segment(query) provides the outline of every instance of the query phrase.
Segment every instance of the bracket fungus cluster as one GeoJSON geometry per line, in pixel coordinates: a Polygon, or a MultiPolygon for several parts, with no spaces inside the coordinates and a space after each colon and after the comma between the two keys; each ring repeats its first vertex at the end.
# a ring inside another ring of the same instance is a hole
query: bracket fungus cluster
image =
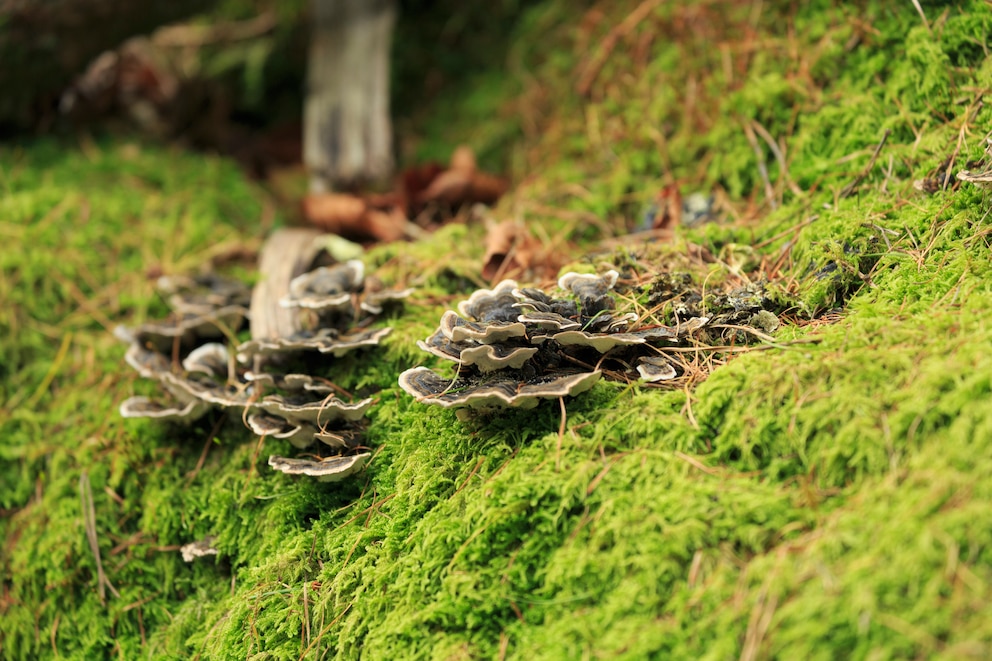
{"type": "Polygon", "coordinates": [[[424,351],[457,364],[455,378],[447,378],[427,368],[417,367],[401,373],[399,386],[422,402],[457,409],[461,417],[469,410],[511,407],[526,409],[535,406],[542,399],[575,395],[590,389],[604,373],[603,362],[609,360],[610,374],[624,373],[653,382],[677,377],[677,368],[665,355],[664,348],[686,343],[691,334],[707,324],[706,317],[695,317],[675,326],[634,327],[638,319],[635,313],[618,314],[612,292],[619,276],[616,270],[600,275],[568,273],[560,278],[557,286],[566,293],[556,298],[536,288],[522,288],[512,280],[501,281],[493,290],[479,290],[442,316],[438,330],[417,345],[424,351]]]}
{"type": "Polygon", "coordinates": [[[390,328],[367,328],[367,323],[389,303],[409,295],[409,291],[369,291],[361,261],[353,261],[314,268],[294,277],[274,304],[291,318],[288,327],[296,330],[283,335],[256,337],[239,343],[236,336],[246,319],[264,309],[245,284],[214,275],[192,278],[160,280],[159,285],[174,312],[169,320],[144,324],[132,329],[118,329],[117,335],[130,344],[124,359],[143,377],[157,381],[164,393],[160,400],[137,395],[121,403],[120,412],[125,417],[190,422],[217,408],[235,411],[257,435],[287,440],[298,449],[310,448],[308,458],[269,457],[269,466],[284,473],[309,475],[323,481],[337,481],[362,469],[371,454],[361,451],[361,422],[373,400],[346,401],[340,398],[340,389],[322,375],[328,373],[333,359],[355,350],[379,344],[390,328]]]}

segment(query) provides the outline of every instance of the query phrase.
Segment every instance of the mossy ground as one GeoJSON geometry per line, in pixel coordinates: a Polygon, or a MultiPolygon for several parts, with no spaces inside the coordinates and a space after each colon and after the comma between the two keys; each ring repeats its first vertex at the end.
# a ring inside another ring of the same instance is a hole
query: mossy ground
{"type": "MultiPolygon", "coordinates": [[[[31,142],[0,152],[0,434],[1,533],[0,654],[5,658],[673,658],[986,658],[992,654],[992,294],[989,199],[976,187],[920,194],[911,185],[953,154],[958,164],[980,157],[992,113],[979,101],[992,86],[987,42],[992,20],[985,3],[923,3],[926,25],[909,3],[804,3],[788,12],[760,3],[616,3],[580,14],[563,1],[528,8],[511,40],[509,73],[493,97],[491,124],[479,124],[480,150],[511,135],[517,186],[498,210],[580,243],[633,228],[661,185],[723,191],[737,219],[680,233],[670,246],[628,244],[623,256],[659,271],[692,240],[719,256],[710,277],[729,277],[744,258],[796,295],[795,320],[776,339],[817,341],[745,353],[717,369],[694,391],[666,391],[606,382],[568,403],[564,433],[557,402],[464,425],[448,412],[416,404],[394,385],[398,371],[426,360],[415,348],[446,308],[479,280],[482,228],[452,226],[417,245],[388,245],[368,255],[385,276],[420,286],[382,351],[345,360],[333,376],[346,387],[379,392],[368,435],[376,456],[361,479],[332,487],[270,473],[265,456],[289,450],[276,441],[254,442],[238,422],[213,417],[189,429],[120,420],[116,403],[152,388],[129,373],[110,328],[162,314],[149,274],[189,270],[232,249],[257,246],[280,214],[229,162],[124,139],[31,142]],[[217,535],[221,558],[183,565],[176,546],[211,533],[217,535]],[[102,567],[112,588],[99,589],[96,560],[87,540],[83,500],[91,492],[102,567]],[[885,130],[891,135],[853,195],[841,193],[865,169],[885,130]]],[[[464,127],[452,124],[451,141],[464,139],[464,127]]]]}

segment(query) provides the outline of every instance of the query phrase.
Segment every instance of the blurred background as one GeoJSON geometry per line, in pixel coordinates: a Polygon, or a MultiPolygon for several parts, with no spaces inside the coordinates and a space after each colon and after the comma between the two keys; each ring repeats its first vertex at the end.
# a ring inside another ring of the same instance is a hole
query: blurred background
{"type": "MultiPolygon", "coordinates": [[[[78,132],[136,132],[193,148],[233,156],[254,176],[264,178],[275,169],[301,164],[307,66],[317,6],[349,4],[322,0],[225,0],[210,2],[184,0],[132,3],[116,0],[12,0],[0,6],[0,140],[11,141],[38,134],[78,132]]],[[[431,148],[432,107],[447,101],[466,81],[478,76],[478,90],[501,86],[499,71],[505,65],[507,41],[522,11],[535,0],[494,0],[483,5],[452,0],[399,0],[392,9],[396,17],[391,43],[389,80],[391,117],[394,127],[390,146],[399,164],[425,159],[447,160],[451,148],[431,148]]],[[[513,126],[480,141],[479,158],[484,167],[504,169],[500,147],[513,137],[513,126]]],[[[476,106],[479,113],[499,113],[482,99],[476,106]]]]}

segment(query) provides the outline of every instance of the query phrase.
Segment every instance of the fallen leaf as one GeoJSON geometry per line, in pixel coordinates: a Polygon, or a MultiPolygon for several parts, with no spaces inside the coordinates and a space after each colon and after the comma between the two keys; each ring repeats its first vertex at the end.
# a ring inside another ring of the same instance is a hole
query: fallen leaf
{"type": "Polygon", "coordinates": [[[332,193],[326,194],[311,194],[304,196],[302,204],[303,215],[308,222],[326,231],[343,235],[354,234],[359,227],[368,207],[367,203],[361,198],[350,194],[332,193]]]}
{"type": "Polygon", "coordinates": [[[480,203],[488,205],[493,205],[508,188],[508,184],[504,179],[481,172],[470,172],[459,169],[450,169],[438,175],[430,185],[419,195],[418,200],[422,203],[441,203],[456,207],[468,204],[480,203]]]}
{"type": "Polygon", "coordinates": [[[369,209],[364,216],[364,229],[368,236],[382,242],[389,242],[402,239],[405,235],[405,230],[408,220],[402,210],[394,207],[391,211],[387,212],[375,209],[369,209]]]}
{"type": "Polygon", "coordinates": [[[682,198],[678,186],[666,186],[655,198],[654,213],[650,228],[655,230],[670,229],[681,224],[683,205],[682,198]]]}
{"type": "Polygon", "coordinates": [[[439,174],[417,197],[417,201],[423,204],[433,202],[447,204],[451,206],[458,206],[467,200],[472,186],[473,172],[456,169],[450,169],[439,174]]]}
{"type": "Polygon", "coordinates": [[[480,203],[492,206],[509,188],[509,184],[506,179],[485,173],[480,171],[474,173],[471,181],[468,199],[465,203],[480,203]]]}
{"type": "Polygon", "coordinates": [[[377,198],[385,208],[375,208],[367,199],[353,195],[339,193],[311,194],[303,198],[303,214],[307,221],[325,231],[353,239],[367,241],[388,242],[398,240],[404,237],[408,220],[402,209],[394,205],[388,205],[391,198],[384,196],[377,198]]]}
{"type": "Polygon", "coordinates": [[[428,163],[408,168],[401,173],[396,184],[396,191],[399,198],[397,202],[407,213],[409,217],[414,217],[422,206],[419,202],[420,195],[444,169],[442,165],[435,163],[428,163]]]}
{"type": "Polygon", "coordinates": [[[477,162],[473,150],[469,147],[465,145],[461,145],[453,151],[450,161],[450,170],[459,170],[465,172],[475,172],[477,168],[477,162]]]}
{"type": "Polygon", "coordinates": [[[452,153],[449,169],[439,173],[422,189],[411,198],[421,205],[438,203],[453,207],[457,207],[468,204],[480,203],[493,205],[508,188],[508,182],[504,179],[478,170],[474,153],[469,147],[462,145],[452,153]]]}
{"type": "Polygon", "coordinates": [[[496,223],[490,223],[485,240],[486,250],[483,260],[482,276],[492,282],[497,280],[522,274],[545,261],[545,252],[538,240],[529,233],[524,226],[514,221],[507,221],[496,223]]]}

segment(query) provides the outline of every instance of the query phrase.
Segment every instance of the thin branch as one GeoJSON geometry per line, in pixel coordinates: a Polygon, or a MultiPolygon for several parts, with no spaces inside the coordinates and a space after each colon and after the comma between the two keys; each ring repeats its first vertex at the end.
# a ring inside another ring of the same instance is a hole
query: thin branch
{"type": "Polygon", "coordinates": [[[842,198],[850,197],[873,169],[878,157],[888,138],[892,130],[886,129],[880,141],[877,145],[866,167],[856,176],[854,180],[842,189],[840,196],[842,198]]]}

